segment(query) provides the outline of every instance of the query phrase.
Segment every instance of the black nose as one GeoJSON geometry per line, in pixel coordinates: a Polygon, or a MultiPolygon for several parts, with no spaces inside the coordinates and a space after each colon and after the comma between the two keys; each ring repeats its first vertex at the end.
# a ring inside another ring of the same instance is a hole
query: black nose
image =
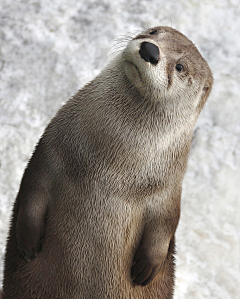
{"type": "Polygon", "coordinates": [[[139,52],[141,56],[146,62],[150,62],[151,64],[156,65],[158,63],[159,59],[159,50],[157,46],[151,43],[147,42],[143,42],[141,45],[139,52]]]}

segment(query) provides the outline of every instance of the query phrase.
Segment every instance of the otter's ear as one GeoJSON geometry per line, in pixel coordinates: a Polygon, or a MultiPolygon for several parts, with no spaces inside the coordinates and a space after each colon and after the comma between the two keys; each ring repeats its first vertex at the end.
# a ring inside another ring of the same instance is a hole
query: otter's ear
{"type": "Polygon", "coordinates": [[[212,74],[211,74],[208,79],[207,79],[203,88],[202,91],[201,99],[198,106],[199,110],[201,111],[210,93],[212,88],[213,80],[212,74]]]}

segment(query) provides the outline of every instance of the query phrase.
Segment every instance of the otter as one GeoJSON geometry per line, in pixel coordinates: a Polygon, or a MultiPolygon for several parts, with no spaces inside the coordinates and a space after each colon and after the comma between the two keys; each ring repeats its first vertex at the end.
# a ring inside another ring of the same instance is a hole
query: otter
{"type": "Polygon", "coordinates": [[[114,58],[98,76],[84,87],[60,109],[47,127],[36,147],[24,173],[16,200],[14,204],[4,263],[3,298],[32,298],[77,298],[125,298],[172,298],[174,289],[175,253],[175,233],[179,219],[182,182],[187,165],[194,125],[210,93],[213,82],[212,74],[208,65],[192,42],[178,31],[169,27],[154,27],[143,32],[132,39],[121,53],[114,58]]]}

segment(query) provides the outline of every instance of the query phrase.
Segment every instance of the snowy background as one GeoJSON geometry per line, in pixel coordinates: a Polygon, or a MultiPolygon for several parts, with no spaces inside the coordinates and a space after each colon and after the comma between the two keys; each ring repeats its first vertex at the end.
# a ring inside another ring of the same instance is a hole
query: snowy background
{"type": "Polygon", "coordinates": [[[215,84],[209,100],[196,125],[188,167],[184,181],[182,201],[182,212],[177,234],[177,249],[178,247],[175,299],[194,299],[211,298],[238,299],[240,292],[240,248],[239,244],[240,208],[238,197],[240,193],[240,52],[240,0],[165,0],[140,1],[134,0],[101,0],[97,1],[87,0],[33,0],[0,0],[0,141],[1,176],[0,187],[0,284],[1,286],[3,256],[12,205],[26,164],[37,142],[45,127],[61,105],[86,83],[98,74],[106,64],[113,45],[125,35],[131,36],[147,27],[158,25],[172,26],[183,33],[195,43],[209,64],[214,74],[215,84]]]}

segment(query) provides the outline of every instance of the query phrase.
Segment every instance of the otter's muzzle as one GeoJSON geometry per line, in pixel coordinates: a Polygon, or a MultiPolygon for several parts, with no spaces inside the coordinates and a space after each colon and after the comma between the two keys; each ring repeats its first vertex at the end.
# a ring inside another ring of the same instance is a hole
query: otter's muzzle
{"type": "Polygon", "coordinates": [[[157,46],[151,43],[147,42],[142,42],[140,48],[139,53],[141,57],[142,58],[147,62],[149,62],[154,65],[156,65],[158,63],[159,59],[159,50],[157,46]]]}

